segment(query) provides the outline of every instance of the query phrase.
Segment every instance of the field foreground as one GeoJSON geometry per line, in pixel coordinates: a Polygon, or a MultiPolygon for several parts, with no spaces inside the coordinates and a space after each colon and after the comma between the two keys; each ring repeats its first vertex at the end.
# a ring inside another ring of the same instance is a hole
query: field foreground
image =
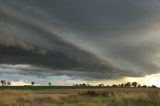
{"type": "Polygon", "coordinates": [[[0,90],[0,106],[99,106],[148,106],[160,106],[160,89],[156,88],[104,88],[100,89],[96,88],[88,89],[53,89],[33,90],[18,90],[6,89],[0,90]]]}

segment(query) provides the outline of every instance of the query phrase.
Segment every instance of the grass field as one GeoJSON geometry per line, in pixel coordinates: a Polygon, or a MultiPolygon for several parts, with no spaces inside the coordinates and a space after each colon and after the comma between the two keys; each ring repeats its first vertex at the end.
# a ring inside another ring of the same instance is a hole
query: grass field
{"type": "Polygon", "coordinates": [[[57,87],[53,89],[52,87],[48,88],[49,89],[44,89],[44,87],[38,88],[31,87],[26,89],[22,89],[22,87],[19,87],[17,91],[16,88],[18,87],[11,87],[7,89],[3,89],[1,86],[0,95],[0,106],[160,106],[160,89],[156,88],[82,88],[73,88],[75,89],[68,87],[57,87]]]}

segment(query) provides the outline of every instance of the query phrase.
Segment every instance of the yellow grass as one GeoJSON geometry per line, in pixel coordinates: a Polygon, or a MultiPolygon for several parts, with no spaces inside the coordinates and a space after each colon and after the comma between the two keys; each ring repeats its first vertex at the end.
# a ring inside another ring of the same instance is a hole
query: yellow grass
{"type": "Polygon", "coordinates": [[[160,100],[159,93],[159,89],[136,89],[132,88],[134,89],[71,89],[65,90],[67,89],[47,90],[0,90],[0,106],[98,106],[96,105],[103,106],[151,106],[160,106],[160,100]],[[91,91],[99,95],[89,94],[86,92],[91,91]],[[127,103],[128,103],[128,105],[124,105],[127,103]],[[73,93],[71,92],[72,90],[73,92],[73,93]]]}

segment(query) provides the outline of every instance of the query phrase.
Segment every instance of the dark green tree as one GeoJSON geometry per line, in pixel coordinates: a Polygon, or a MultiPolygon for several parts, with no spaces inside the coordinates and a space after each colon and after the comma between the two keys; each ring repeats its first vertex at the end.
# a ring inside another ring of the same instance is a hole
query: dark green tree
{"type": "Polygon", "coordinates": [[[50,87],[52,85],[50,81],[48,84],[50,87]]]}
{"type": "Polygon", "coordinates": [[[123,87],[121,88],[125,87],[125,85],[123,82],[121,85],[120,83],[120,87],[123,87]]]}
{"type": "Polygon", "coordinates": [[[2,86],[6,86],[6,81],[5,80],[1,80],[1,82],[2,86]]]}
{"type": "Polygon", "coordinates": [[[104,84],[99,84],[98,87],[104,87],[104,84]]]}
{"type": "Polygon", "coordinates": [[[128,81],[125,85],[125,87],[131,87],[131,83],[129,82],[128,81]]]}
{"type": "Polygon", "coordinates": [[[31,86],[34,86],[35,84],[35,82],[31,82],[31,86]]]}
{"type": "Polygon", "coordinates": [[[11,82],[7,82],[7,86],[11,86],[11,82]]]}
{"type": "Polygon", "coordinates": [[[132,82],[132,86],[135,87],[139,86],[138,85],[138,83],[136,82],[132,82]]]}

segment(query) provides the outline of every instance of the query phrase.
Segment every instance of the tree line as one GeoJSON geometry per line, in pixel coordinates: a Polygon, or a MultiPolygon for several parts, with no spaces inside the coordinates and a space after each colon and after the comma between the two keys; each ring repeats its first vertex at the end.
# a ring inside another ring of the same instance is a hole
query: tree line
{"type": "Polygon", "coordinates": [[[11,86],[11,82],[6,82],[5,80],[1,80],[1,85],[4,86],[11,86]]]}
{"type": "MultiPolygon", "coordinates": [[[[135,88],[159,88],[157,86],[153,85],[152,86],[142,85],[137,82],[126,82],[128,83],[123,83],[116,85],[118,84],[109,85],[99,84],[95,86],[100,87],[107,87],[120,88],[132,88],[130,87],[135,88]]],[[[82,83],[84,84],[75,84],[72,86],[83,87],[91,87],[93,86],[88,84],[82,83]]]]}
{"type": "MultiPolygon", "coordinates": [[[[78,87],[106,87],[121,88],[132,88],[130,87],[135,88],[159,88],[157,86],[153,85],[152,86],[142,85],[137,82],[126,82],[128,83],[123,83],[116,85],[117,84],[109,85],[99,84],[95,86],[88,84],[84,83],[80,84],[73,84],[73,86],[78,87]]],[[[8,82],[4,80],[2,80],[0,81],[2,86],[11,86],[11,82],[8,82]]],[[[30,85],[27,86],[35,86],[35,84],[36,84],[33,80],[30,85]]],[[[50,82],[49,81],[48,86],[52,86],[52,83],[50,82]]]]}

